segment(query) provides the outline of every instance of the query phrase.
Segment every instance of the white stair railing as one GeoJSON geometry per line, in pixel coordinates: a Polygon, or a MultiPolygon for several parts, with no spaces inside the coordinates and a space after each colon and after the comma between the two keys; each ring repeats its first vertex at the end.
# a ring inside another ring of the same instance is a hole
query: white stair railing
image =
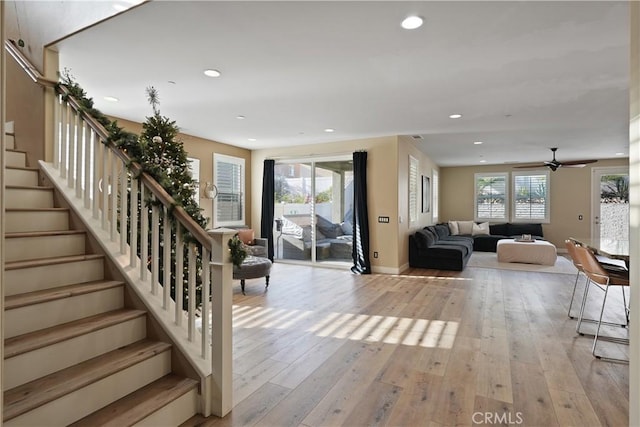
{"type": "MultiPolygon", "coordinates": [[[[231,305],[232,267],[226,242],[234,235],[234,230],[215,230],[208,233],[185,212],[161,186],[124,152],[108,140],[108,132],[92,117],[86,114],[64,86],[56,86],[57,94],[53,108],[54,126],[53,163],[40,162],[43,170],[90,229],[155,317],[201,376],[202,414],[223,416],[232,409],[231,366],[231,305]],[[199,307],[202,333],[195,326],[199,307]],[[172,261],[171,253],[175,253],[175,265],[172,261]],[[202,304],[196,298],[200,292],[202,304]]],[[[5,48],[35,82],[47,86],[53,85],[41,76],[11,41],[5,41],[5,48]]]]}

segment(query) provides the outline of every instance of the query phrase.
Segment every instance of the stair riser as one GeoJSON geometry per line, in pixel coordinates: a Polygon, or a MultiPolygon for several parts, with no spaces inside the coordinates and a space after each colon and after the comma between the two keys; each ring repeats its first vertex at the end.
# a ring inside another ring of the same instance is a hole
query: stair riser
{"type": "Polygon", "coordinates": [[[4,376],[3,389],[6,390],[79,363],[113,350],[140,340],[146,337],[146,318],[142,316],[137,318],[105,328],[42,348],[6,359],[3,372],[4,376]]]}
{"type": "Polygon", "coordinates": [[[38,171],[34,170],[22,169],[16,169],[6,168],[5,171],[5,179],[6,185],[11,186],[38,186],[38,171]]]}
{"type": "Polygon", "coordinates": [[[55,420],[57,425],[67,425],[134,391],[139,388],[154,381],[170,372],[171,368],[170,351],[166,351],[153,357],[69,394],[61,398],[48,403],[4,423],[5,426],[29,425],[51,425],[51,420],[55,420]]]}
{"type": "Polygon", "coordinates": [[[5,137],[6,149],[15,149],[15,139],[13,135],[6,135],[5,137]]]}
{"type": "Polygon", "coordinates": [[[6,151],[5,155],[6,166],[22,167],[26,167],[26,153],[20,152],[10,151],[6,151]]]}
{"type": "Polygon", "coordinates": [[[198,412],[198,395],[195,389],[185,394],[134,425],[138,427],[155,427],[163,425],[172,426],[176,426],[180,425],[193,416],[198,412]]]}
{"type": "Polygon", "coordinates": [[[53,200],[53,191],[49,189],[41,190],[43,189],[15,188],[7,188],[5,193],[6,195],[6,207],[10,209],[13,208],[50,208],[54,207],[53,200]]]}
{"type": "Polygon", "coordinates": [[[47,289],[78,283],[82,283],[96,280],[100,280],[104,278],[104,266],[102,258],[87,260],[11,270],[5,270],[5,295],[7,296],[47,289]]]}
{"type": "Polygon", "coordinates": [[[66,211],[36,211],[24,212],[26,211],[12,212],[6,212],[5,231],[9,233],[14,232],[27,232],[50,231],[60,231],[69,229],[69,213],[66,211]]]}
{"type": "Polygon", "coordinates": [[[5,311],[5,338],[9,338],[41,329],[58,325],[97,314],[119,309],[124,307],[124,296],[122,286],[104,290],[22,307],[5,311]]]}
{"type": "Polygon", "coordinates": [[[72,235],[38,236],[28,237],[12,238],[6,239],[6,256],[5,261],[7,262],[48,258],[59,256],[63,256],[80,255],[85,253],[85,234],[74,234],[72,235]]]}

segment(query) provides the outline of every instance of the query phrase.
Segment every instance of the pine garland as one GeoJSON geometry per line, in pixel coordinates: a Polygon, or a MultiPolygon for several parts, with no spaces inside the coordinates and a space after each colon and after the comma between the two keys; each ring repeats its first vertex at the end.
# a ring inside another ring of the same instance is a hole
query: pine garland
{"type": "MultiPolygon", "coordinates": [[[[161,115],[159,108],[159,95],[154,87],[147,87],[147,98],[153,110],[153,116],[147,117],[142,126],[143,130],[140,136],[124,130],[94,107],[93,101],[74,79],[69,70],[65,69],[58,84],[68,89],[69,95],[62,95],[65,102],[70,95],[78,102],[81,112],[92,117],[108,131],[107,143],[111,143],[126,152],[132,162],[138,163],[144,172],[154,178],[175,201],[175,206],[180,206],[204,229],[208,222],[197,203],[197,183],[191,176],[188,165],[187,153],[178,137],[179,129],[175,122],[161,115]]],[[[172,260],[171,273],[171,296],[175,295],[175,242],[172,238],[171,256],[172,260]]],[[[202,260],[200,255],[197,260],[197,287],[196,304],[201,304],[201,282],[199,273],[202,267],[202,260]]],[[[188,265],[183,271],[184,303],[185,308],[189,297],[186,293],[188,265]]],[[[144,205],[148,215],[151,202],[150,198],[138,204],[139,213],[144,205]]],[[[184,238],[186,242],[195,240],[186,232],[184,238]]],[[[185,246],[185,260],[189,256],[185,246]]],[[[173,231],[177,224],[172,224],[173,231]]],[[[160,255],[160,263],[164,259],[160,255]]]]}

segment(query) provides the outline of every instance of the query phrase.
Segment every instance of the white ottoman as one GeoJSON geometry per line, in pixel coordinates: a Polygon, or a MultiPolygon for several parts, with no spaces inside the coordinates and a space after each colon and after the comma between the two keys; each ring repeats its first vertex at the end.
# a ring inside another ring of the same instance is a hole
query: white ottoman
{"type": "Polygon", "coordinates": [[[521,263],[548,265],[555,265],[557,254],[556,248],[552,243],[541,240],[537,240],[530,242],[520,242],[513,239],[502,239],[497,242],[497,254],[498,262],[521,263]]]}

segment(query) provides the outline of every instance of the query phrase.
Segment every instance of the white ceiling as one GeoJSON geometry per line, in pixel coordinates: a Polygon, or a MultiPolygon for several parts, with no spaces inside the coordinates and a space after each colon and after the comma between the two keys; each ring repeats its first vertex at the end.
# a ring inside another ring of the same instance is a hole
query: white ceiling
{"type": "Polygon", "coordinates": [[[415,143],[441,166],[541,161],[551,159],[550,147],[558,147],[558,160],[614,158],[619,151],[628,155],[629,4],[612,1],[527,2],[345,1],[228,1],[152,1],[58,42],[61,69],[66,67],[103,113],[139,122],[153,113],[144,90],[153,85],[159,92],[161,113],[175,121],[185,133],[233,145],[255,149],[394,135],[422,135],[415,143]],[[411,13],[426,18],[423,27],[410,31],[401,29],[400,21],[411,13]],[[211,79],[202,74],[206,68],[219,69],[223,76],[211,79]],[[463,113],[461,120],[447,118],[452,113],[463,113]],[[105,96],[118,97],[118,103],[104,101],[105,96]]]}

